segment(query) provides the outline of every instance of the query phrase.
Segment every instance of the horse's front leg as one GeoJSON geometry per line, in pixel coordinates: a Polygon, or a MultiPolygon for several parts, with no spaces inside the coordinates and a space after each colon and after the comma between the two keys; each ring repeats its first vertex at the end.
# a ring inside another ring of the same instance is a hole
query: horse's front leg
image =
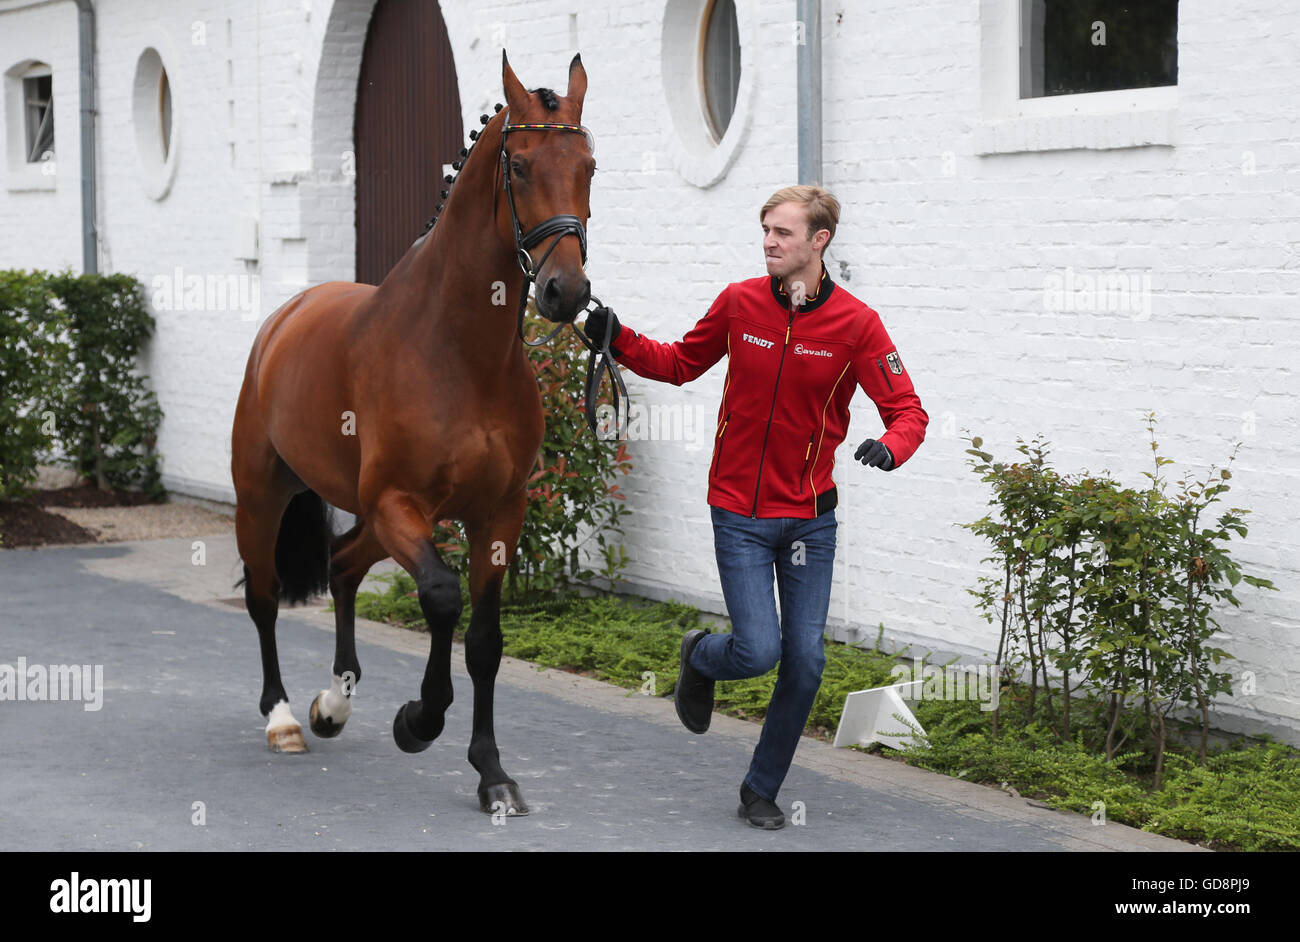
{"type": "Polygon", "coordinates": [[[419,603],[430,631],[430,654],[420,692],[420,699],[410,701],[399,709],[394,719],[393,734],[396,743],[404,752],[413,753],[425,750],[442,732],[446,711],[454,700],[449,666],[452,636],[461,614],[460,579],[439,556],[431,535],[431,526],[410,496],[391,490],[380,498],[372,515],[366,515],[380,544],[410,574],[417,584],[419,603]]]}
{"type": "Polygon", "coordinates": [[[466,525],[470,546],[470,593],[472,614],[465,641],[466,664],[474,686],[473,724],[468,759],[481,776],[478,791],[481,810],[491,814],[524,815],[530,813],[516,782],[505,773],[501,765],[493,724],[494,686],[502,655],[503,641],[500,625],[500,605],[503,580],[518,543],[526,506],[526,490],[507,498],[488,522],[466,525]]]}

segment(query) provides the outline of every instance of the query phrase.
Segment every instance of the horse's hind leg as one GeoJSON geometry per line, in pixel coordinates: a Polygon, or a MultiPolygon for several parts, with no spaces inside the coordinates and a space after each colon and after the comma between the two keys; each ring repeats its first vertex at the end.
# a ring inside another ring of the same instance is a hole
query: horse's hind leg
{"type": "Polygon", "coordinates": [[[236,494],[236,540],[244,566],[243,583],[247,610],[258,631],[263,671],[263,685],[259,711],[269,719],[266,731],[268,747],[275,752],[300,753],[307,751],[300,726],[292,715],[280,674],[275,632],[281,586],[276,563],[276,552],[285,513],[295,495],[304,485],[281,459],[267,437],[245,388],[241,393],[233,428],[231,472],[236,494]]]}
{"type": "Polygon", "coordinates": [[[507,499],[489,523],[468,527],[467,534],[470,544],[470,594],[473,607],[465,642],[466,664],[474,685],[473,729],[468,754],[469,761],[480,774],[478,793],[481,809],[490,814],[524,815],[530,813],[516,782],[505,773],[501,765],[493,725],[494,686],[502,655],[503,641],[500,625],[500,601],[502,582],[517,545],[525,512],[526,493],[522,491],[517,496],[507,499]]]}
{"type": "Polygon", "coordinates": [[[275,566],[275,547],[282,515],[291,497],[286,494],[282,500],[268,499],[255,506],[245,495],[239,494],[236,516],[236,534],[240,555],[244,563],[244,584],[246,607],[258,631],[264,679],[259,708],[268,721],[266,732],[268,746],[273,752],[300,753],[307,751],[301,728],[291,713],[279,669],[275,632],[280,588],[275,566]]]}
{"type": "Polygon", "coordinates": [[[354,527],[334,540],[330,568],[330,588],[335,607],[336,647],[331,688],[321,691],[313,701],[309,713],[310,726],[314,734],[323,738],[338,736],[352,711],[351,697],[362,674],[355,648],[355,600],[359,585],[373,564],[389,555],[360,518],[354,527]]]}

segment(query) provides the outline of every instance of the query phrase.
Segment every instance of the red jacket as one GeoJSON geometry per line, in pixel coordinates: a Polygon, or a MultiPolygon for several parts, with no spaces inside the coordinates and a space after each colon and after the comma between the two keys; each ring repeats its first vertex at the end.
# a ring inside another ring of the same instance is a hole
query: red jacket
{"type": "Polygon", "coordinates": [[[615,358],[640,376],[680,385],[698,377],[726,354],[729,361],[715,433],[707,500],[710,505],[755,517],[812,518],[836,506],[837,496],[832,474],[835,450],[846,437],[853,386],[860,385],[874,401],[886,429],[879,439],[893,455],[895,468],[906,462],[923,441],[928,417],[877,313],[831,281],[824,268],[820,286],[794,314],[778,277],[763,276],[728,285],[697,324],[678,343],[660,343],[623,326],[612,348],[615,358]]]}

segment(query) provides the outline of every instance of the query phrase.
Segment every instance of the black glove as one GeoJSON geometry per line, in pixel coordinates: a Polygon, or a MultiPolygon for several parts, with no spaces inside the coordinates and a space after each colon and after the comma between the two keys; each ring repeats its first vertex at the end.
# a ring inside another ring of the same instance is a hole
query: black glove
{"type": "Polygon", "coordinates": [[[622,327],[612,309],[602,306],[594,309],[590,312],[582,328],[590,340],[597,344],[603,343],[606,327],[610,329],[610,346],[612,346],[622,327]]]}
{"type": "Polygon", "coordinates": [[[854,455],[855,460],[860,460],[865,466],[878,467],[886,471],[892,470],[894,466],[894,459],[889,449],[880,442],[873,439],[868,439],[859,446],[854,455]]]}

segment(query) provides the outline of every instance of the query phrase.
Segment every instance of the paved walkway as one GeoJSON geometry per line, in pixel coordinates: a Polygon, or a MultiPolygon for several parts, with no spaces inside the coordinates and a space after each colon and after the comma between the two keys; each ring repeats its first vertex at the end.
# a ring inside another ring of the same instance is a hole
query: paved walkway
{"type": "MultiPolygon", "coordinates": [[[[681,728],[671,702],[511,659],[504,660],[497,685],[497,728],[504,766],[517,780],[534,813],[496,823],[477,809],[476,775],[466,760],[472,699],[461,646],[453,646],[454,701],[442,739],[420,755],[403,755],[391,740],[395,708],[417,694],[427,652],[428,636],[358,620],[358,647],[363,673],[349,726],[337,740],[308,739],[308,755],[269,754],[257,705],[262,680],[255,631],[245,611],[228,604],[239,569],[232,535],[205,537],[206,564],[195,565],[192,539],[0,551],[0,664],[103,665],[102,709],[77,702],[0,702],[0,850],[258,849],[471,850],[964,850],[995,851],[1200,850],[1193,845],[1032,805],[1007,793],[805,738],[778,800],[788,813],[801,801],[807,823],[771,833],[750,828],[736,817],[737,791],[759,732],[759,725],[715,714],[710,733],[698,737],[681,728]]],[[[283,675],[299,722],[328,678],[333,654],[333,617],[319,608],[281,609],[278,638],[283,675]]]]}

